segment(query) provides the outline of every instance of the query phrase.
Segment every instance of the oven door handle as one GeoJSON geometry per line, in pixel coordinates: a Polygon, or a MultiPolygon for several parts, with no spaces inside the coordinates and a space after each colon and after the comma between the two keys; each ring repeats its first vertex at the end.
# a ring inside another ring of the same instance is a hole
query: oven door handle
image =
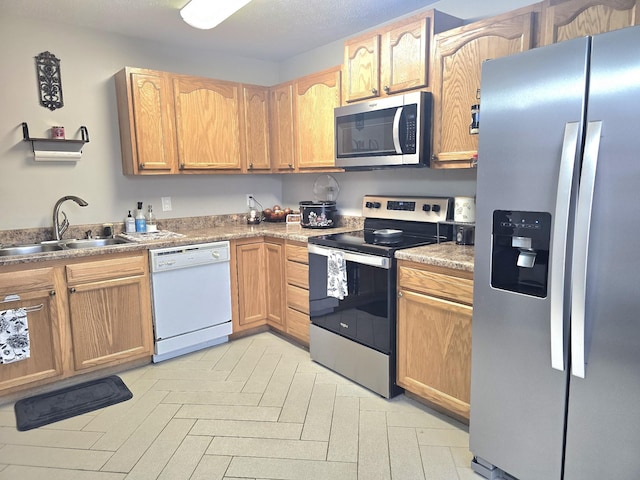
{"type": "Polygon", "coordinates": [[[380,268],[387,269],[391,269],[391,259],[386,257],[351,252],[338,249],[327,248],[312,244],[308,244],[308,252],[310,253],[328,257],[331,252],[334,251],[342,252],[346,261],[357,263],[380,268]]]}

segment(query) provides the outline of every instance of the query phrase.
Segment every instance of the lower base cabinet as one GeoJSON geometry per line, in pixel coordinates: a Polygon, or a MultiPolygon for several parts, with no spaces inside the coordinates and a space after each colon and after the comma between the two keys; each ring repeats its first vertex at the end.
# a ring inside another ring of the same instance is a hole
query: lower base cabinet
{"type": "Polygon", "coordinates": [[[458,418],[468,421],[470,408],[471,336],[473,282],[471,273],[399,260],[398,264],[397,365],[397,383],[408,391],[458,418]]]}
{"type": "Polygon", "coordinates": [[[308,252],[306,244],[297,242],[287,242],[285,246],[286,268],[286,313],[287,333],[295,338],[307,346],[309,345],[309,327],[310,323],[309,312],[309,291],[308,268],[308,252]]]}
{"type": "Polygon", "coordinates": [[[151,357],[153,350],[153,340],[147,251],[130,254],[107,255],[74,260],[46,262],[43,266],[21,265],[0,268],[0,302],[0,311],[24,307],[27,312],[29,347],[29,358],[0,365],[0,395],[9,394],[80,374],[151,357]]]}

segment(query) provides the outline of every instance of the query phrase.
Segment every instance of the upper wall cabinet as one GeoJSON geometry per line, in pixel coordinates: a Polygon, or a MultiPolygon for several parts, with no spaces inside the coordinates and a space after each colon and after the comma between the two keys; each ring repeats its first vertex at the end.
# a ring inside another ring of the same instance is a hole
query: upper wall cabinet
{"type": "Polygon", "coordinates": [[[341,105],[341,68],[339,66],[297,79],[294,83],[294,101],[296,121],[295,126],[296,163],[298,169],[329,168],[335,166],[334,141],[334,108],[341,105]]]}
{"type": "Polygon", "coordinates": [[[295,135],[294,126],[295,122],[293,96],[293,82],[288,82],[270,88],[269,92],[270,138],[271,149],[272,169],[277,172],[284,171],[294,171],[295,167],[295,135]]]}
{"type": "Polygon", "coordinates": [[[123,164],[123,172],[128,175],[155,174],[241,172],[241,133],[240,122],[241,84],[144,69],[126,67],[115,75],[123,164]]]}
{"type": "Polygon", "coordinates": [[[462,24],[462,20],[433,10],[422,14],[413,16],[380,29],[348,40],[345,44],[344,52],[343,79],[344,98],[347,103],[429,86],[429,54],[433,35],[462,24]]]}
{"type": "Polygon", "coordinates": [[[478,135],[470,135],[471,111],[472,104],[481,104],[480,98],[481,66],[485,60],[498,58],[527,50],[534,46],[536,17],[540,8],[540,4],[525,8],[453,29],[435,36],[435,47],[433,56],[434,80],[432,88],[434,104],[432,159],[431,166],[437,168],[469,168],[474,166],[477,157],[478,135]]]}
{"type": "Polygon", "coordinates": [[[546,0],[543,4],[541,27],[541,44],[546,45],[588,35],[592,35],[640,24],[640,0],[546,0]]]}
{"type": "Polygon", "coordinates": [[[240,85],[236,83],[186,76],[173,76],[173,89],[176,117],[176,125],[179,168],[184,172],[191,170],[241,170],[240,155],[240,136],[239,119],[240,85]]]}
{"type": "Polygon", "coordinates": [[[123,167],[123,171],[125,175],[146,174],[164,174],[177,173],[177,153],[175,143],[175,129],[173,101],[171,90],[171,81],[168,73],[128,67],[120,71],[115,75],[123,167]]]}
{"type": "Polygon", "coordinates": [[[242,96],[240,122],[241,128],[242,170],[249,173],[267,171],[271,168],[270,155],[269,101],[269,91],[267,87],[252,85],[242,85],[242,96]]]}

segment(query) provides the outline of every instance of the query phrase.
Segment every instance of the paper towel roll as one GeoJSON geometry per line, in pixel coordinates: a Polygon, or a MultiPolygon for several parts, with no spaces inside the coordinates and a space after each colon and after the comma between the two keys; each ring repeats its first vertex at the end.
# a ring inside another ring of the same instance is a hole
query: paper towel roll
{"type": "Polygon", "coordinates": [[[466,222],[471,223],[475,222],[475,201],[474,197],[454,197],[454,222],[466,222]]]}
{"type": "Polygon", "coordinates": [[[82,158],[82,152],[51,151],[37,150],[34,153],[34,161],[76,161],[82,158]]]}

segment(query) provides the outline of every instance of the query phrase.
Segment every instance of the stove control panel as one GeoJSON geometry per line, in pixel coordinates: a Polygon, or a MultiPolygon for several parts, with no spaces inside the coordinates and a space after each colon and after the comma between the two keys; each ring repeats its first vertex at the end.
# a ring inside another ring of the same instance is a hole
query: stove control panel
{"type": "Polygon", "coordinates": [[[374,218],[413,221],[431,222],[434,223],[452,219],[453,215],[453,197],[427,197],[409,196],[403,197],[366,195],[363,199],[363,216],[367,218],[374,218]]]}

